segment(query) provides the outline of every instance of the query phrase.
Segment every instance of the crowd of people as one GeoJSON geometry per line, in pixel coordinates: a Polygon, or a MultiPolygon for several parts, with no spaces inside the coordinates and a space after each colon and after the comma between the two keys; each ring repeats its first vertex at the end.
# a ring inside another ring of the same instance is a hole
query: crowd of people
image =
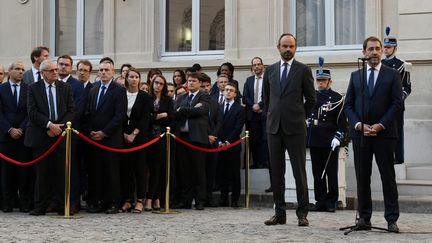
{"type": "MultiPolygon", "coordinates": [[[[386,206],[386,218],[393,232],[397,230],[398,207],[393,164],[394,140],[397,136],[395,121],[401,107],[401,77],[398,72],[381,64],[382,42],[374,36],[366,39],[363,46],[363,54],[368,57],[367,84],[368,95],[364,108],[359,106],[358,71],[352,74],[346,98],[331,89],[331,71],[323,68],[323,58],[316,73],[316,91],[311,69],[294,58],[297,46],[296,37],[286,32],[280,38],[277,45],[282,60],[265,68],[261,57],[253,57],[251,63],[252,75],[246,79],[242,92],[238,81],[234,79],[234,67],[229,61],[220,65],[214,84],[197,63],[185,70],[175,70],[170,81],[156,68],[149,69],[147,77],[141,77],[141,72],[128,63],[121,65],[120,75],[116,77],[113,60],[107,56],[100,60],[96,80],[89,80],[94,66],[87,59],[76,62],[76,78],[72,76],[73,60],[69,55],[60,55],[55,62],[49,59],[49,48],[42,46],[35,47],[31,54],[32,67],[26,71],[23,61],[15,61],[8,68],[8,79],[0,87],[0,103],[1,123],[0,152],[9,157],[21,161],[28,161],[39,157],[56,142],[68,121],[72,121],[73,127],[95,142],[113,148],[133,148],[160,136],[168,126],[174,134],[188,143],[203,148],[217,148],[229,145],[240,139],[244,126],[251,133],[252,168],[268,168],[272,185],[265,192],[273,192],[276,214],[264,223],[268,225],[285,224],[285,153],[287,149],[296,184],[298,226],[308,226],[309,201],[305,167],[306,147],[310,148],[313,170],[316,205],[312,210],[335,212],[338,201],[337,161],[338,149],[347,131],[347,117],[351,128],[350,133],[353,140],[359,195],[360,225],[366,228],[370,223],[370,163],[374,153],[382,176],[386,206]],[[367,154],[359,144],[362,133],[365,138],[367,154]],[[360,108],[368,110],[364,118],[360,108]]],[[[87,213],[109,213],[159,211],[165,199],[166,140],[162,139],[149,148],[123,154],[103,150],[74,137],[72,141],[71,195],[71,214],[78,213],[82,208],[81,202],[85,200],[87,213]]],[[[239,207],[240,191],[241,145],[216,153],[206,153],[191,149],[181,144],[172,144],[170,204],[175,208],[202,210],[206,207],[223,206],[239,207]],[[220,198],[214,198],[213,193],[220,190],[220,198]]],[[[12,212],[15,207],[32,215],[44,215],[48,212],[64,213],[64,142],[36,166],[20,167],[1,161],[1,200],[3,212],[12,212]]],[[[383,63],[389,62],[394,57],[395,47],[387,38],[385,50],[394,47],[392,52],[383,63]]],[[[5,69],[0,66],[0,75],[4,75],[5,69]]],[[[410,89],[404,93],[404,99],[409,95],[410,89]]]]}

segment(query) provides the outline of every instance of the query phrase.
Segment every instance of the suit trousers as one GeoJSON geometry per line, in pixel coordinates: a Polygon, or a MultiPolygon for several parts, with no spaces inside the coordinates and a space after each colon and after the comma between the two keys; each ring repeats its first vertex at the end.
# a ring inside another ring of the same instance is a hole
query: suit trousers
{"type": "MultiPolygon", "coordinates": [[[[183,193],[182,192],[183,204],[187,205],[191,204],[193,198],[195,198],[195,203],[199,204],[204,205],[206,198],[206,187],[205,158],[206,154],[204,152],[193,150],[183,145],[178,144],[177,149],[179,156],[179,167],[183,193]]],[[[208,145],[194,142],[190,141],[189,133],[185,133],[181,132],[180,136],[183,140],[200,147],[205,147],[208,145]]]]}
{"type": "Polygon", "coordinates": [[[147,198],[155,200],[156,199],[161,199],[162,191],[165,187],[166,171],[165,172],[166,166],[166,140],[164,137],[151,147],[149,149],[149,158],[148,162],[149,166],[149,189],[147,194],[147,198]]]}
{"type": "Polygon", "coordinates": [[[285,135],[280,127],[276,134],[268,134],[268,139],[270,156],[271,176],[271,184],[273,191],[273,197],[275,205],[275,214],[278,216],[286,216],[285,189],[285,172],[286,168],[285,151],[288,150],[290,160],[293,173],[295,179],[298,207],[296,211],[297,217],[306,217],[308,213],[308,207],[309,201],[307,180],[306,173],[306,150],[305,146],[306,134],[285,135]]]}
{"type": "Polygon", "coordinates": [[[224,151],[220,152],[218,161],[221,167],[221,180],[220,184],[221,190],[221,201],[228,201],[228,196],[230,185],[232,191],[231,198],[231,202],[238,202],[240,195],[241,180],[240,177],[240,163],[241,165],[240,152],[242,151],[233,151],[227,150],[229,151],[224,151]]]}
{"type": "Polygon", "coordinates": [[[250,144],[253,161],[253,166],[256,168],[264,168],[269,166],[269,155],[267,142],[266,125],[266,119],[261,116],[263,115],[253,112],[251,119],[252,120],[246,121],[246,128],[250,133],[250,144]]]}
{"type": "Polygon", "coordinates": [[[88,166],[88,205],[97,205],[101,203],[105,206],[116,206],[120,199],[120,168],[119,164],[120,160],[120,155],[117,153],[108,152],[95,147],[93,150],[89,151],[90,158],[88,166]]]}
{"type": "Polygon", "coordinates": [[[316,205],[320,207],[329,208],[336,208],[338,200],[338,158],[339,148],[336,148],[333,152],[331,148],[315,147],[310,147],[310,153],[312,164],[312,169],[314,180],[314,186],[315,200],[317,201],[316,205]],[[325,175],[321,180],[321,177],[325,168],[326,170],[325,175]],[[331,154],[326,168],[325,167],[328,157],[331,152],[331,154]]]}
{"type": "Polygon", "coordinates": [[[371,181],[372,166],[373,154],[375,158],[381,178],[384,198],[385,212],[384,217],[389,222],[396,222],[399,216],[398,193],[395,177],[394,163],[393,154],[394,156],[395,139],[376,137],[365,137],[364,140],[363,146],[361,146],[360,138],[353,138],[354,160],[357,183],[358,209],[360,218],[364,218],[367,222],[372,216],[371,181]]]}
{"type": "Polygon", "coordinates": [[[397,122],[398,136],[396,143],[395,152],[395,163],[398,164],[404,163],[404,111],[402,111],[398,114],[397,118],[397,122]]]}

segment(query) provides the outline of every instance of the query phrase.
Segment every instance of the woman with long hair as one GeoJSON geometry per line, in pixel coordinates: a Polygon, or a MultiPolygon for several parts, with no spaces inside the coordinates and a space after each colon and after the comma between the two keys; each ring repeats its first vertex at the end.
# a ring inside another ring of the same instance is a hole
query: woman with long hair
{"type": "MultiPolygon", "coordinates": [[[[136,69],[130,68],[126,75],[125,84],[128,102],[127,115],[123,127],[125,146],[127,148],[135,147],[143,144],[149,140],[149,135],[150,115],[153,109],[153,101],[151,96],[145,92],[139,89],[141,75],[136,69]]],[[[144,201],[147,184],[147,170],[145,150],[139,150],[134,152],[125,154],[121,166],[121,184],[123,204],[120,211],[125,212],[132,210],[132,203],[136,193],[136,198],[135,205],[133,209],[133,213],[142,213],[144,206],[144,201]]]]}

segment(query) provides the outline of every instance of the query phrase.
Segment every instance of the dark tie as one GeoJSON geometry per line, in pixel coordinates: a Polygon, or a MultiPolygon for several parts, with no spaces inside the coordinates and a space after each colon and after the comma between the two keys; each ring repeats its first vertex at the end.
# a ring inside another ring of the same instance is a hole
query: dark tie
{"type": "Polygon", "coordinates": [[[283,65],[284,67],[280,80],[281,83],[283,83],[287,77],[287,71],[288,71],[287,69],[288,63],[285,62],[283,65]]]}
{"type": "Polygon", "coordinates": [[[13,84],[13,97],[16,105],[18,105],[18,99],[17,86],[18,86],[17,84],[13,84]]]}
{"type": "Polygon", "coordinates": [[[227,103],[226,102],[226,106],[224,112],[224,118],[225,118],[229,110],[229,105],[231,104],[227,103]]]}
{"type": "Polygon", "coordinates": [[[102,84],[101,88],[101,92],[99,96],[99,98],[97,104],[97,108],[98,110],[105,94],[105,92],[106,86],[103,86],[102,84]]]}
{"type": "Polygon", "coordinates": [[[370,68],[370,73],[368,81],[368,87],[369,93],[371,96],[374,88],[374,72],[375,68],[371,67],[373,68],[370,68]]]}
{"type": "Polygon", "coordinates": [[[188,97],[187,104],[188,102],[188,107],[192,107],[192,103],[194,95],[192,94],[191,93],[188,97]]]}
{"type": "Polygon", "coordinates": [[[38,81],[42,80],[39,70],[37,73],[38,80],[37,78],[37,82],[38,81]]]}
{"type": "Polygon", "coordinates": [[[219,102],[220,105],[224,104],[223,103],[223,95],[224,94],[220,93],[219,102]]]}
{"type": "Polygon", "coordinates": [[[47,87],[49,87],[48,91],[49,95],[49,99],[50,113],[50,119],[51,121],[55,121],[55,112],[54,103],[54,99],[52,91],[52,86],[51,84],[47,87]]]}

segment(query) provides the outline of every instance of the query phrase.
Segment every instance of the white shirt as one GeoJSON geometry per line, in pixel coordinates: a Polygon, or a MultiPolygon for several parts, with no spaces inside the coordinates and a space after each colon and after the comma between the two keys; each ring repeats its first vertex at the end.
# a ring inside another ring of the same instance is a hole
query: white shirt
{"type": "Polygon", "coordinates": [[[262,73],[260,77],[258,80],[258,76],[255,76],[254,87],[253,85],[254,92],[254,96],[255,98],[256,86],[258,81],[258,91],[257,102],[255,103],[260,103],[262,100],[262,85],[264,72],[263,75],[262,73]]]}
{"type": "MultiPolygon", "coordinates": [[[[54,108],[55,118],[54,120],[56,121],[58,118],[56,96],[56,89],[55,82],[52,84],[51,85],[51,90],[53,97],[54,108]]],[[[49,85],[51,84],[47,83],[44,79],[45,89],[46,87],[47,102],[49,107],[49,111],[51,111],[51,109],[49,99],[49,85]]]]}
{"type": "MultiPolygon", "coordinates": [[[[16,103],[18,103],[20,95],[21,82],[18,82],[17,84],[16,82],[17,87],[16,85],[17,98],[16,103]]],[[[13,86],[15,83],[13,83],[13,82],[9,80],[9,82],[12,94],[13,94],[14,90],[14,86],[13,86]]]]}
{"type": "MultiPolygon", "coordinates": [[[[38,70],[32,66],[32,73],[34,78],[34,82],[38,82],[38,74],[39,70],[38,70]]],[[[40,72],[41,79],[43,79],[42,75],[40,72]]]]}
{"type": "Polygon", "coordinates": [[[64,82],[65,84],[71,75],[69,74],[68,76],[63,79],[58,79],[64,82]]]}
{"type": "MultiPolygon", "coordinates": [[[[292,59],[285,63],[288,63],[287,68],[287,74],[285,75],[288,75],[284,78],[288,77],[289,72],[292,65],[292,63],[294,59],[293,57],[292,59]]],[[[284,65],[285,61],[281,59],[280,68],[280,75],[282,76],[283,71],[284,69],[284,65]]],[[[282,80],[282,77],[280,77],[281,79],[279,80],[282,80]]]]}
{"type": "Polygon", "coordinates": [[[130,117],[131,111],[134,104],[136,100],[138,92],[132,93],[131,94],[128,90],[127,93],[127,98],[128,102],[127,111],[127,116],[130,117]]]}
{"type": "Polygon", "coordinates": [[[231,109],[234,102],[234,99],[232,100],[231,101],[227,103],[228,102],[224,102],[224,114],[226,109],[227,104],[229,104],[228,109],[228,111],[231,109]]]}
{"type": "MultiPolygon", "coordinates": [[[[374,73],[374,87],[375,87],[377,79],[380,69],[382,65],[380,62],[376,67],[373,68],[375,68],[374,73]]],[[[369,77],[371,70],[371,66],[367,65],[367,79],[369,79],[369,77]]],[[[367,85],[369,82],[369,80],[367,80],[367,85]]]]}

